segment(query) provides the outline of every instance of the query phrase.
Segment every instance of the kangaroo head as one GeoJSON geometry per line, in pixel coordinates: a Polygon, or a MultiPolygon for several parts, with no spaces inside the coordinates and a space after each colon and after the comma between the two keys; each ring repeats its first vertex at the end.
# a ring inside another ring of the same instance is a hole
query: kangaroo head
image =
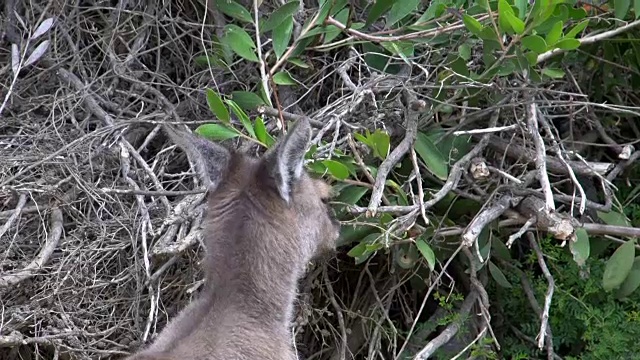
{"type": "Polygon", "coordinates": [[[331,187],[321,179],[312,178],[304,168],[304,158],[311,139],[311,128],[308,119],[302,119],[293,126],[286,135],[275,144],[259,159],[231,152],[222,146],[197,136],[177,136],[173,130],[168,129],[167,133],[186,151],[196,167],[207,176],[204,180],[210,193],[210,208],[213,202],[220,203],[234,196],[228,194],[244,192],[251,198],[251,202],[270,211],[271,223],[278,221],[287,228],[287,232],[294,237],[304,251],[303,256],[308,259],[325,252],[334,250],[339,233],[339,224],[333,217],[327,202],[331,195],[331,187]]]}
{"type": "Polygon", "coordinates": [[[297,227],[301,238],[311,242],[313,246],[312,253],[316,254],[334,249],[339,232],[339,228],[327,203],[332,194],[332,189],[328,184],[320,179],[313,179],[304,169],[304,157],[309,145],[311,134],[311,128],[308,120],[302,120],[295,124],[285,137],[267,152],[261,160],[261,165],[267,173],[266,181],[267,189],[276,195],[282,207],[292,209],[296,219],[292,219],[291,225],[297,227]]]}

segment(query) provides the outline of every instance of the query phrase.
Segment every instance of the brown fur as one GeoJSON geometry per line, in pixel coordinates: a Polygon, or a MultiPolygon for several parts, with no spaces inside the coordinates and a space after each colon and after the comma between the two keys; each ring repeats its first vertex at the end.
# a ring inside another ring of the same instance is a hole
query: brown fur
{"type": "Polygon", "coordinates": [[[230,360],[261,359],[292,360],[297,358],[292,346],[292,335],[289,329],[298,280],[304,273],[307,263],[319,253],[334,250],[339,228],[324,202],[331,194],[331,187],[320,180],[313,179],[304,171],[300,172],[302,158],[310,137],[310,128],[307,122],[297,124],[281,142],[260,160],[228,152],[217,145],[193,138],[183,141],[186,135],[178,135],[171,130],[167,131],[187,152],[195,163],[208,171],[210,183],[206,223],[203,230],[206,248],[204,267],[207,283],[200,296],[172,320],[148,348],[128,358],[130,360],[185,360],[189,359],[230,360]]]}

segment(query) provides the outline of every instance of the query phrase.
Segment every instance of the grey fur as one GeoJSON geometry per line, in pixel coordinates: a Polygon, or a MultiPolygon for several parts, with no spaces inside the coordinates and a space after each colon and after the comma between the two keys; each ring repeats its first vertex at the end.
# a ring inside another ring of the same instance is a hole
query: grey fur
{"type": "Polygon", "coordinates": [[[257,159],[230,152],[213,143],[200,139],[196,142],[184,142],[184,136],[171,136],[179,140],[194,162],[205,168],[210,177],[207,216],[204,232],[206,255],[203,263],[207,283],[200,296],[172,320],[149,347],[129,357],[128,360],[185,360],[189,359],[224,360],[292,360],[297,358],[292,346],[290,326],[298,280],[302,277],[309,261],[321,253],[334,250],[339,228],[323,201],[330,195],[330,186],[320,180],[312,179],[303,169],[304,154],[310,140],[310,125],[304,120],[290,130],[289,134],[261,159],[257,159]]]}
{"type": "Polygon", "coordinates": [[[290,200],[292,184],[299,179],[302,173],[304,162],[304,158],[311,136],[311,128],[308,121],[303,121],[295,124],[283,141],[268,151],[265,155],[265,161],[270,165],[269,172],[276,182],[278,190],[282,198],[288,203],[290,200]]]}
{"type": "Polygon", "coordinates": [[[168,126],[164,126],[164,130],[172,141],[186,152],[189,158],[196,168],[199,174],[206,176],[202,180],[205,185],[209,188],[215,188],[224,175],[223,172],[228,167],[230,159],[230,152],[222,146],[190,133],[183,132],[179,133],[168,126]]]}

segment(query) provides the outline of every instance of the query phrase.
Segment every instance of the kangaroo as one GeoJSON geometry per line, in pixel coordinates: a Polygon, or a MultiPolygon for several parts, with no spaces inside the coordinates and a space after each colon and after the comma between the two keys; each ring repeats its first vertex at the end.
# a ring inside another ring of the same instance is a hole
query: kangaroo
{"type": "Polygon", "coordinates": [[[129,356],[127,360],[186,360],[190,359],[225,360],[263,359],[268,360],[293,360],[298,358],[293,348],[290,327],[298,280],[304,275],[308,262],[321,254],[334,251],[339,233],[339,223],[333,218],[326,202],[331,196],[331,187],[322,180],[312,178],[304,169],[304,156],[310,141],[311,127],[307,119],[297,122],[290,131],[260,158],[255,158],[229,150],[220,145],[190,134],[179,134],[174,130],[165,128],[170,138],[185,151],[195,165],[207,174],[207,211],[204,230],[205,253],[203,267],[207,282],[199,296],[171,320],[151,345],[137,353],[129,356]]]}

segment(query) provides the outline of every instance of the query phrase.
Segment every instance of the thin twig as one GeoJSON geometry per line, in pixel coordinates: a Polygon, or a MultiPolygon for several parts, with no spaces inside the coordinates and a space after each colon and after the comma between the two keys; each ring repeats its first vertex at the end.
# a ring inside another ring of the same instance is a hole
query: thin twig
{"type": "MultiPolygon", "coordinates": [[[[640,25],[640,19],[639,19],[613,30],[608,31],[592,36],[587,36],[577,40],[581,41],[580,42],[580,46],[590,44],[607,39],[632,29],[640,25]]],[[[549,59],[554,56],[558,54],[564,53],[566,50],[558,48],[546,52],[541,54],[537,57],[537,62],[538,64],[549,59]]]]}
{"type": "Polygon", "coordinates": [[[388,175],[393,168],[404,156],[410,149],[416,137],[418,124],[418,118],[421,112],[426,106],[425,101],[414,101],[413,103],[409,103],[407,111],[406,120],[407,125],[405,137],[403,139],[385,159],[379,167],[367,211],[368,216],[374,216],[380,203],[382,198],[386,180],[388,175]]]}
{"type": "Polygon", "coordinates": [[[538,337],[538,348],[543,350],[545,342],[545,335],[548,324],[550,307],[555,286],[555,283],[553,278],[547,267],[543,254],[538,245],[534,235],[531,233],[527,233],[527,235],[530,245],[536,254],[538,261],[540,267],[548,283],[543,310],[541,314],[541,320],[540,331],[538,337]]]}

